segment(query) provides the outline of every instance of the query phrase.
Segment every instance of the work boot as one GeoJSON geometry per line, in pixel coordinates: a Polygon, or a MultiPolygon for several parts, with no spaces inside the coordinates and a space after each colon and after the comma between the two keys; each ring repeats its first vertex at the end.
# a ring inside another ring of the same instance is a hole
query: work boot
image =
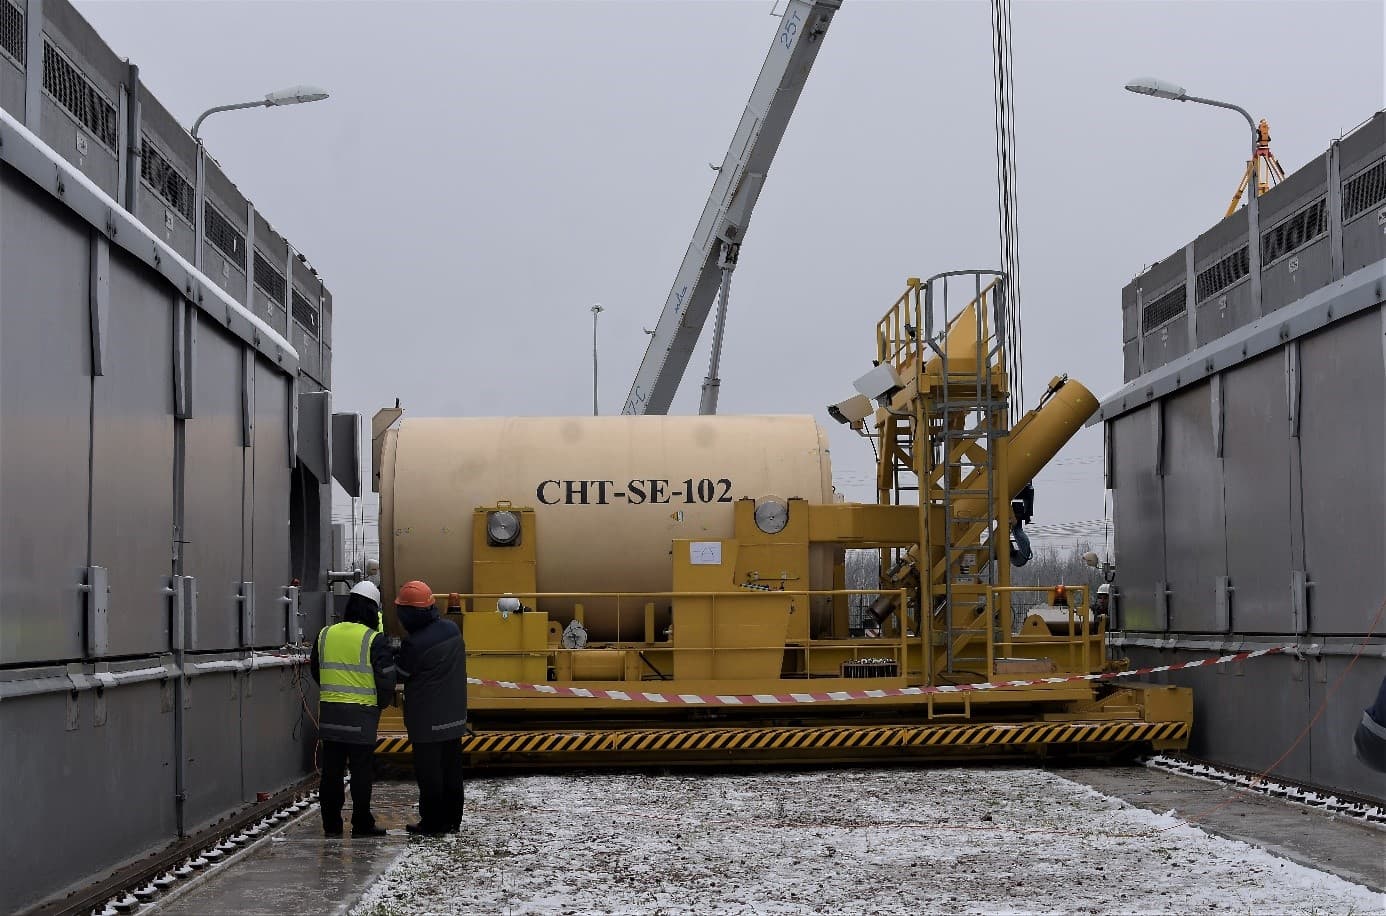
{"type": "Polygon", "coordinates": [[[429,836],[433,837],[446,835],[448,828],[436,828],[428,827],[421,823],[406,825],[406,830],[409,834],[419,836],[429,836]]]}
{"type": "Polygon", "coordinates": [[[374,837],[385,836],[389,832],[384,828],[373,824],[368,826],[357,826],[353,825],[352,832],[353,836],[360,837],[374,837]]]}

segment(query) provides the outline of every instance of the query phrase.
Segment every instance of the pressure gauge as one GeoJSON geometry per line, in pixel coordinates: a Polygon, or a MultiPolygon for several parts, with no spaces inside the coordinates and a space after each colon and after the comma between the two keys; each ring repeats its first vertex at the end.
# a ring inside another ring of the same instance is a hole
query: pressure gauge
{"type": "Polygon", "coordinates": [[[780,533],[787,526],[789,506],[785,501],[775,497],[768,497],[759,501],[754,510],[754,519],[757,526],[762,532],[772,535],[780,533]]]}
{"type": "Polygon", "coordinates": [[[487,513],[487,534],[489,543],[493,546],[512,546],[518,542],[521,531],[521,524],[520,519],[516,513],[504,510],[487,513]]]}

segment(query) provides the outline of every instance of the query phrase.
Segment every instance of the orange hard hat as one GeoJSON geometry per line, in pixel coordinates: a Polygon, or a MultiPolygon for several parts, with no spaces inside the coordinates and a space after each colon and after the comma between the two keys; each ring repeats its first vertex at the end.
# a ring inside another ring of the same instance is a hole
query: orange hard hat
{"type": "Polygon", "coordinates": [[[425,582],[414,580],[406,583],[400,590],[395,603],[399,606],[422,608],[428,608],[434,604],[431,588],[425,582]]]}

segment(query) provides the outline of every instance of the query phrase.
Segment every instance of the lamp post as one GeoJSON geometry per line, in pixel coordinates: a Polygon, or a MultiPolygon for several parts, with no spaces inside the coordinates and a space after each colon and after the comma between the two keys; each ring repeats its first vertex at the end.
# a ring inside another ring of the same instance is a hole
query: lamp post
{"type": "Polygon", "coordinates": [[[199,127],[206,118],[215,113],[257,107],[277,107],[321,101],[328,98],[330,94],[325,90],[318,87],[304,85],[291,87],[268,93],[261,99],[212,107],[203,112],[195,121],[190,132],[192,137],[197,141],[199,127]]]}
{"type": "Polygon", "coordinates": [[[598,350],[597,345],[598,341],[597,332],[599,314],[605,309],[599,304],[593,304],[590,309],[593,317],[593,416],[598,416],[598,350]]]}
{"type": "MultiPolygon", "coordinates": [[[[1246,109],[1229,102],[1189,95],[1184,87],[1152,77],[1141,77],[1129,81],[1125,86],[1125,90],[1138,94],[1175,101],[1190,102],[1231,110],[1241,114],[1250,128],[1252,143],[1249,167],[1255,167],[1260,137],[1256,122],[1246,109]]],[[[1261,300],[1261,251],[1259,227],[1258,189],[1254,183],[1249,189],[1247,202],[1248,236],[1248,262],[1252,300],[1258,317],[1262,315],[1261,300]]]]}
{"type": "Polygon", "coordinates": [[[279,107],[320,101],[329,98],[328,90],[308,85],[301,85],[274,91],[265,95],[263,99],[217,106],[208,109],[200,114],[194,122],[190,134],[197,144],[195,168],[195,218],[194,267],[203,268],[203,251],[205,235],[205,215],[204,211],[205,189],[205,153],[198,131],[203,121],[210,115],[221,112],[256,107],[279,107]]]}

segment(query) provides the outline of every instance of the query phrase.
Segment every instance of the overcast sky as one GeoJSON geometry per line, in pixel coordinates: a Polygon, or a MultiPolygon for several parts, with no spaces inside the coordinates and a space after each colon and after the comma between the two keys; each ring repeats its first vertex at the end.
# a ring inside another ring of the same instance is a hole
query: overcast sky
{"type": "MultiPolygon", "coordinates": [[[[304,82],[331,89],[327,103],[221,114],[202,127],[206,144],[246,195],[318,268],[335,294],[335,409],[370,413],[399,397],[412,416],[582,414],[591,410],[591,305],[599,302],[602,412],[619,410],[691,233],[775,31],[771,2],[143,2],[79,0],[78,6],[116,51],[139,64],[144,83],[187,125],[204,108],[304,82]]],[[[1235,101],[1271,122],[1274,152],[1291,171],[1383,106],[1383,2],[1131,2],[1015,2],[1014,33],[1026,390],[1032,402],[1050,376],[1066,371],[1103,396],[1121,384],[1120,288],[1219,219],[1245,165],[1246,130],[1236,113],[1133,96],[1121,88],[1131,76],[1154,75],[1184,84],[1192,93],[1235,101]]],[[[835,476],[850,498],[870,499],[871,449],[826,418],[823,406],[844,398],[873,355],[873,327],[909,277],[998,263],[989,17],[986,2],[846,0],[832,25],[758,203],[733,284],[719,406],[723,413],[812,413],[832,428],[835,476]]],[[[1101,433],[1085,431],[1041,477],[1036,524],[1102,517],[1101,433]]],[[[692,360],[672,412],[695,413],[711,329],[692,360]]]]}

